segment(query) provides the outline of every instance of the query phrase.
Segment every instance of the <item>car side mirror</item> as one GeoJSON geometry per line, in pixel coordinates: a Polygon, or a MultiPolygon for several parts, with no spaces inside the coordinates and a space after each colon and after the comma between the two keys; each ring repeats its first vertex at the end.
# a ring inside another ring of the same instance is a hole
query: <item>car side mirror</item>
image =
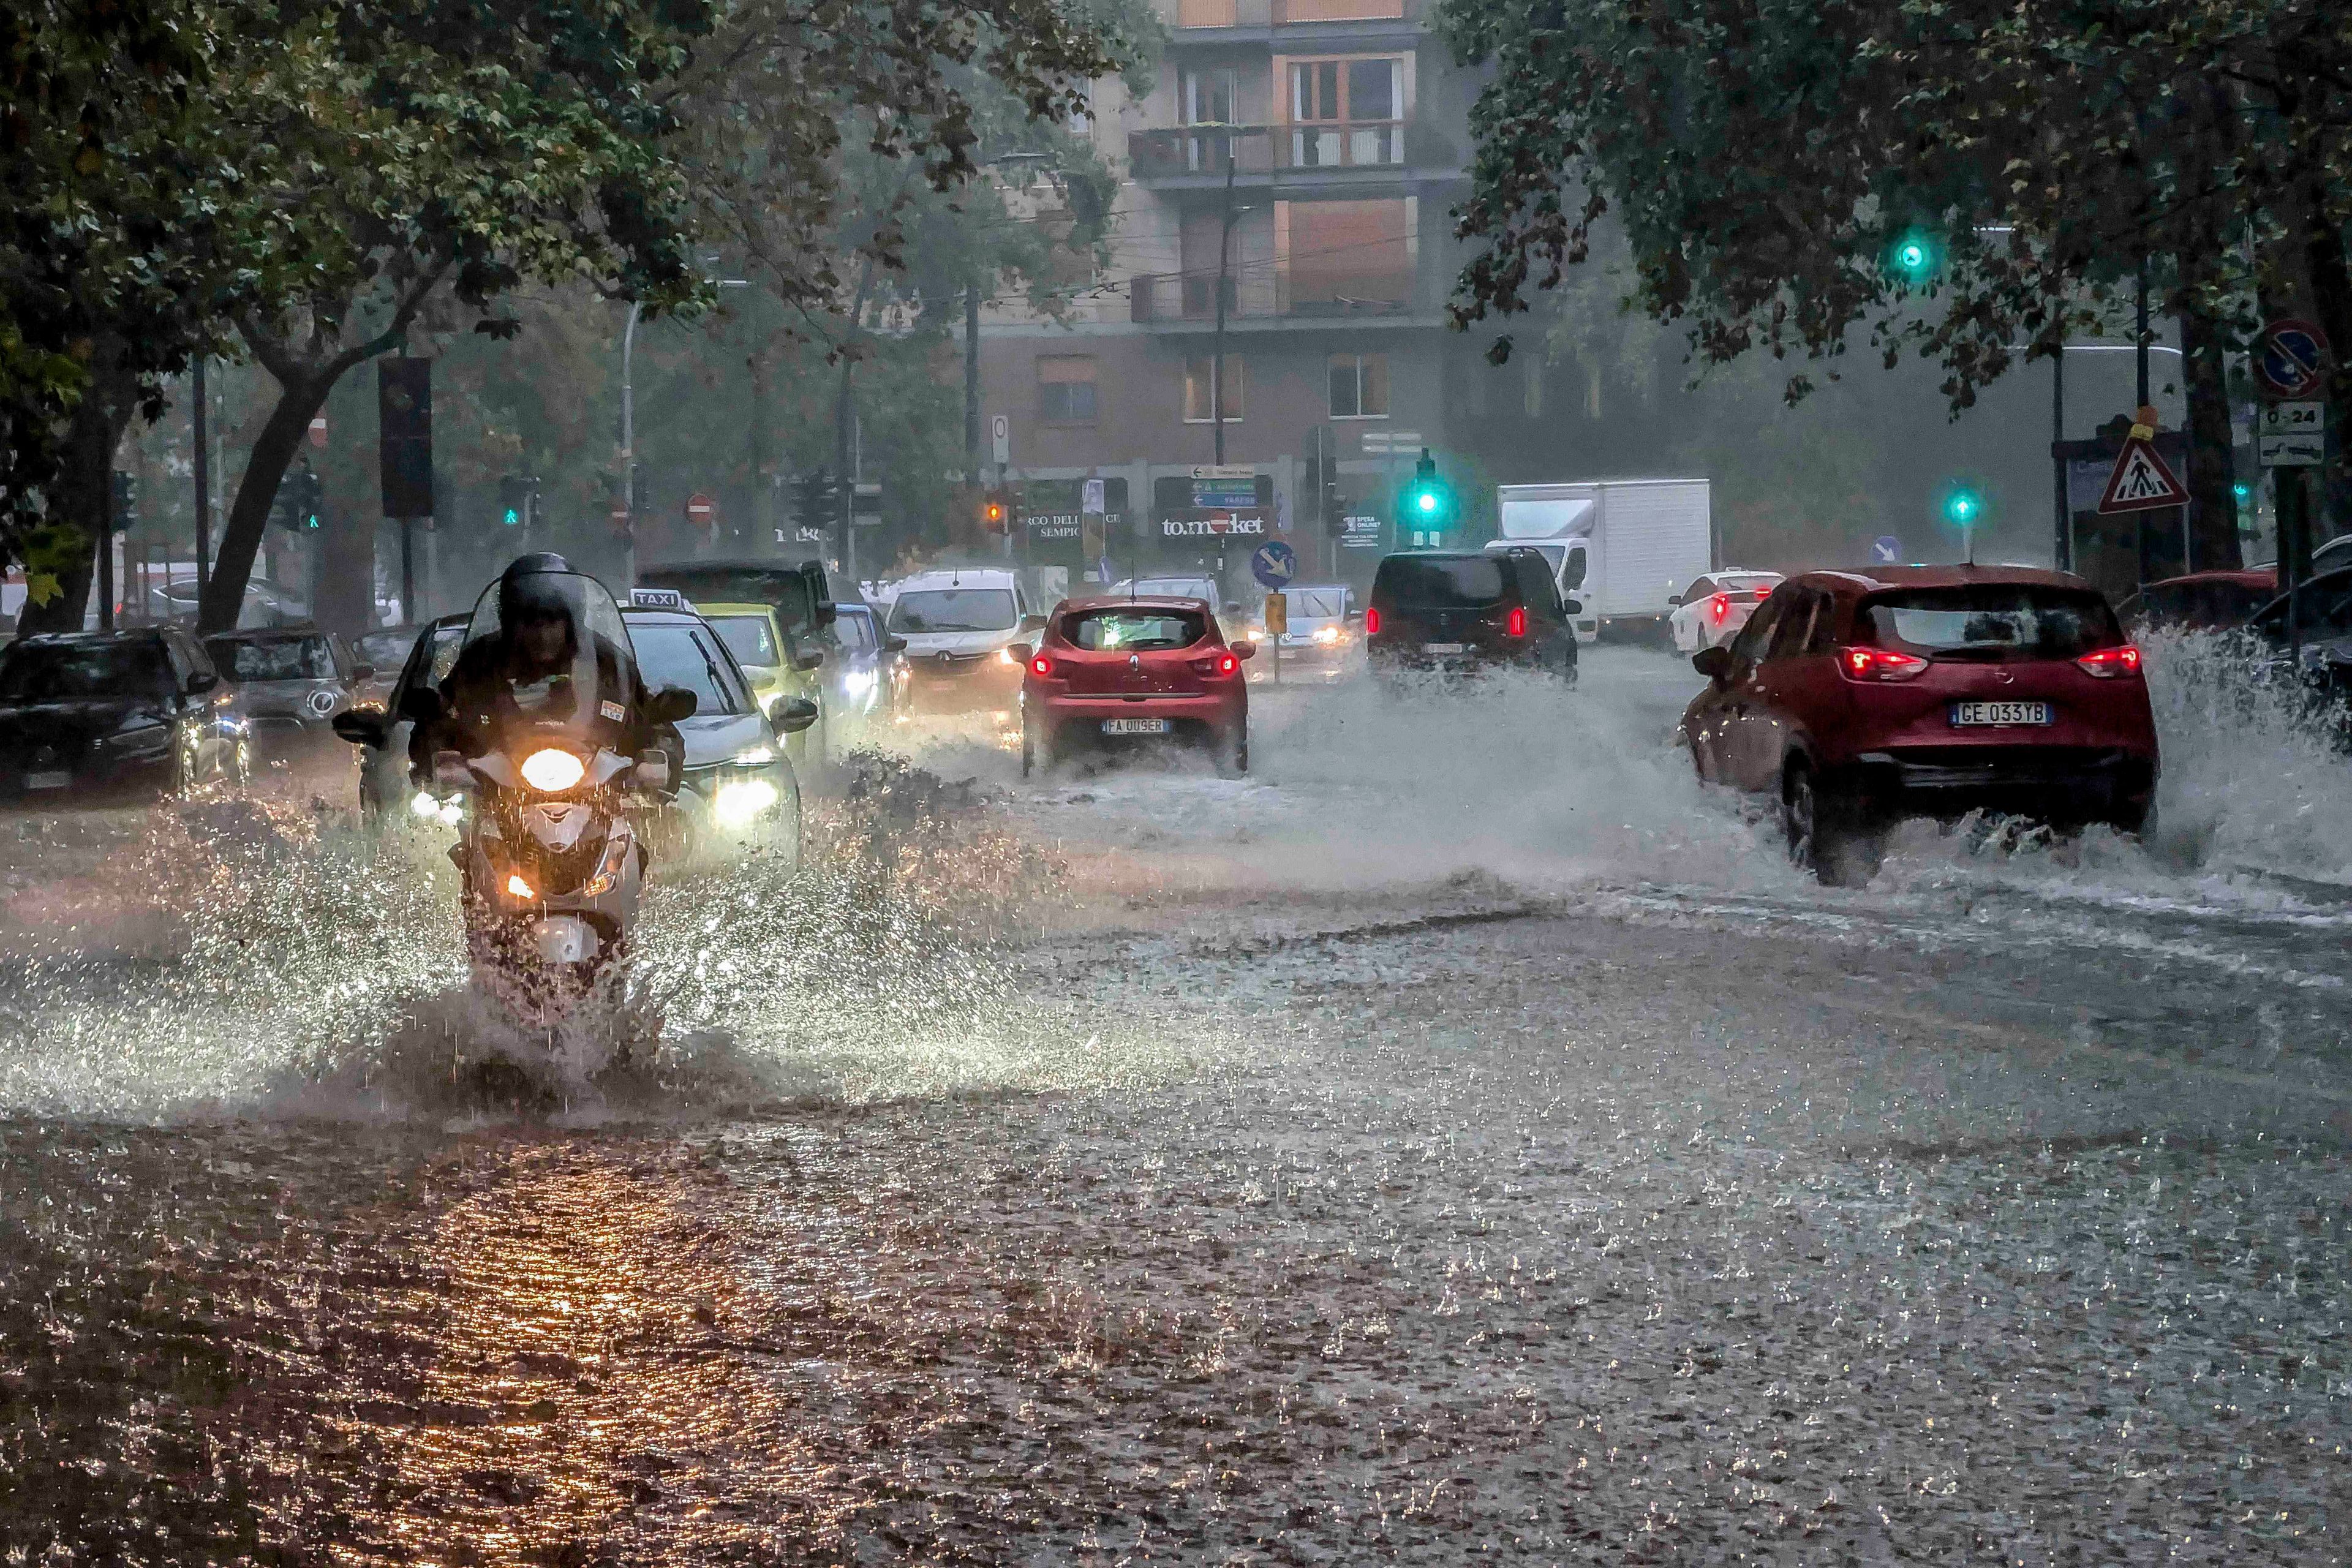
{"type": "Polygon", "coordinates": [[[446,713],[446,703],[438,689],[427,684],[412,685],[401,695],[397,717],[419,724],[431,723],[442,718],[446,713]]]}
{"type": "Polygon", "coordinates": [[[1693,668],[1718,686],[1727,682],[1732,668],[1732,658],[1728,647],[1718,645],[1703,649],[1692,657],[1693,668]]]}
{"type": "Polygon", "coordinates": [[[376,673],[376,667],[369,663],[357,663],[352,667],[352,679],[355,681],[366,681],[373,679],[376,673]]]}
{"type": "Polygon", "coordinates": [[[1683,596],[1678,594],[1668,595],[1665,602],[1670,606],[1680,606],[1683,602],[1683,596]]]}
{"type": "Polygon", "coordinates": [[[191,674],[185,680],[184,689],[186,694],[192,696],[201,696],[215,690],[220,684],[220,678],[215,672],[198,671],[191,674]]]}
{"type": "Polygon", "coordinates": [[[801,565],[800,571],[812,608],[813,624],[819,628],[834,624],[837,617],[837,607],[831,595],[824,566],[816,561],[807,561],[801,565]]]}
{"type": "Polygon", "coordinates": [[[674,724],[692,717],[698,709],[698,700],[695,693],[688,689],[677,687],[667,687],[653,694],[647,701],[646,716],[650,722],[660,724],[674,724]]]}
{"type": "Polygon", "coordinates": [[[775,719],[776,728],[783,734],[793,734],[805,731],[816,722],[820,715],[816,703],[806,698],[793,698],[782,704],[775,719]]]}
{"type": "Polygon", "coordinates": [[[820,650],[810,650],[798,653],[793,661],[794,668],[803,672],[816,670],[825,663],[824,654],[820,650]]]}
{"type": "Polygon", "coordinates": [[[1583,612],[1584,606],[1581,601],[1571,599],[1564,601],[1563,609],[1565,615],[1571,616],[1580,616],[1583,612]]]}
{"type": "Polygon", "coordinates": [[[1033,644],[1026,642],[1016,642],[1008,646],[1007,651],[1016,662],[1025,666],[1034,655],[1034,647],[1033,644]]]}
{"type": "Polygon", "coordinates": [[[636,787],[658,794],[668,792],[677,786],[669,754],[664,748],[648,748],[640,754],[631,773],[631,783],[636,787]]]}
{"type": "Polygon", "coordinates": [[[1036,631],[1044,629],[1047,623],[1047,617],[1041,614],[1030,614],[1023,616],[1020,623],[1020,629],[1024,631],[1036,631]]]}
{"type": "Polygon", "coordinates": [[[903,637],[895,635],[888,637],[884,644],[885,650],[891,653],[903,653],[908,646],[908,639],[903,637]]]}
{"type": "Polygon", "coordinates": [[[1242,639],[1229,645],[1230,651],[1238,658],[1244,661],[1254,658],[1257,651],[1257,644],[1251,640],[1242,639]]]}
{"type": "Polygon", "coordinates": [[[385,715],[373,710],[347,709],[335,714],[331,721],[331,728],[339,738],[354,744],[380,749],[388,742],[388,725],[385,715]]]}

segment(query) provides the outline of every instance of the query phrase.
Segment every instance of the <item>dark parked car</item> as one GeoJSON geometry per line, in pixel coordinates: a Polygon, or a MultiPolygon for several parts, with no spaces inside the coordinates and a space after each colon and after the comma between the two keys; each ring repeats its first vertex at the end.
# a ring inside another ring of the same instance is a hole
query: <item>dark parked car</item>
{"type": "MultiPolygon", "coordinates": [[[[2299,676],[2315,693],[2352,709],[2352,566],[2320,574],[2298,585],[2294,595],[2303,664],[2299,676]]],[[[2284,675],[2290,644],[2287,623],[2288,595],[2281,595],[2253,616],[2246,626],[2268,654],[2275,673],[2284,675]]]]}
{"type": "Polygon", "coordinates": [[[1549,671],[1573,685],[1578,672],[1578,651],[1570,619],[1581,605],[1561,600],[1549,567],[1539,552],[1529,547],[1473,552],[1421,552],[1387,555],[1378,566],[1363,623],[1367,655],[1373,672],[1389,676],[1408,669],[1465,669],[1509,665],[1549,671]]]}
{"type": "Polygon", "coordinates": [[[907,646],[906,638],[884,633],[875,610],[862,603],[839,603],[835,620],[824,634],[827,658],[820,676],[827,687],[824,705],[827,714],[853,732],[862,726],[886,723],[891,719],[907,676],[902,655],[907,646]]]}
{"type": "Polygon", "coordinates": [[[442,801],[429,795],[420,795],[410,782],[408,749],[415,721],[408,700],[410,692],[440,684],[456,662],[470,616],[457,614],[437,618],[414,636],[382,709],[371,704],[349,710],[332,720],[334,732],[360,747],[360,797],[363,816],[373,818],[387,811],[415,811],[417,815],[441,816],[442,801]]]}
{"type": "Polygon", "coordinates": [[[201,644],[176,627],[127,631],[41,635],[17,639],[0,651],[0,798],[29,802],[79,800],[95,792],[136,790],[174,792],[221,777],[242,783],[250,771],[249,744],[234,692],[223,683],[201,644]]]}
{"type": "Polygon", "coordinates": [[[2144,626],[2222,632],[2243,626],[2263,606],[2278,596],[2278,574],[2274,567],[2260,569],[2200,572],[2147,584],[2116,608],[2124,626],[2136,630],[2144,626]]]}
{"type": "Polygon", "coordinates": [[[2160,759],[2138,648],[2129,644],[2103,595],[2073,575],[2021,568],[1952,566],[1813,572],[1782,584],[1731,644],[1701,650],[1692,663],[1710,682],[1685,712],[1681,731],[1702,779],[1778,797],[1792,858],[1833,883],[1870,866],[1879,827],[1904,815],[1958,816],[1977,807],[2011,812],[2067,827],[2097,821],[2140,832],[2152,808],[2160,759]]]}
{"type": "Polygon", "coordinates": [[[314,627],[249,629],[205,638],[205,647],[222,679],[236,688],[257,748],[268,753],[283,755],[336,742],[331,725],[332,715],[358,700],[362,683],[373,668],[354,663],[340,637],[314,627]]]}

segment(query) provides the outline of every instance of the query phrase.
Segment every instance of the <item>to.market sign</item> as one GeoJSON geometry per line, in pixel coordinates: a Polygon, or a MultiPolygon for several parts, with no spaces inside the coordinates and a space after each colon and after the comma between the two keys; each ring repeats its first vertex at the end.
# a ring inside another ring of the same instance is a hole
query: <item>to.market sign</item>
{"type": "Polygon", "coordinates": [[[1164,538],[1234,537],[1238,538],[1264,537],[1267,531],[1266,515],[1263,510],[1248,510],[1185,512],[1161,517],[1160,527],[1164,538]]]}

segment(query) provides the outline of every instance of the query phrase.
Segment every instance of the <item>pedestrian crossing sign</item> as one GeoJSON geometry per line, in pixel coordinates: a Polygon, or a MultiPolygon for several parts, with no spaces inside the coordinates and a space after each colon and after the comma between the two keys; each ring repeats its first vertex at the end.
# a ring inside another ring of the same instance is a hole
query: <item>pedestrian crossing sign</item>
{"type": "Polygon", "coordinates": [[[2154,448],[2152,423],[2133,423],[2097,506],[2098,514],[2116,514],[2186,506],[2189,495],[2154,448]]]}

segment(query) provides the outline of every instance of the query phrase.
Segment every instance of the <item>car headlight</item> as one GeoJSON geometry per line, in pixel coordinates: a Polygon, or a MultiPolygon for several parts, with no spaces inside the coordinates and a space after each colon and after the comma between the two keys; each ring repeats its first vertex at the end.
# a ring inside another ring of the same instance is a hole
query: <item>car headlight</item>
{"type": "Polygon", "coordinates": [[[521,763],[520,772],[525,782],[534,789],[543,793],[562,793],[577,785],[585,775],[585,764],[575,753],[559,748],[550,747],[534,752],[521,763]]]}
{"type": "Polygon", "coordinates": [[[996,650],[996,662],[1007,666],[1014,666],[1020,662],[1015,659],[1009,647],[996,650]]]}
{"type": "Polygon", "coordinates": [[[712,813],[721,824],[732,826],[746,824],[776,805],[781,798],[777,785],[765,778],[735,779],[720,785],[713,797],[712,813]]]}
{"type": "Polygon", "coordinates": [[[843,684],[845,691],[861,698],[870,694],[877,684],[875,672],[869,669],[857,669],[845,672],[843,678],[843,684]]]}
{"type": "Polygon", "coordinates": [[[1313,639],[1319,644],[1336,644],[1340,638],[1339,627],[1328,625],[1316,629],[1313,639]]]}

